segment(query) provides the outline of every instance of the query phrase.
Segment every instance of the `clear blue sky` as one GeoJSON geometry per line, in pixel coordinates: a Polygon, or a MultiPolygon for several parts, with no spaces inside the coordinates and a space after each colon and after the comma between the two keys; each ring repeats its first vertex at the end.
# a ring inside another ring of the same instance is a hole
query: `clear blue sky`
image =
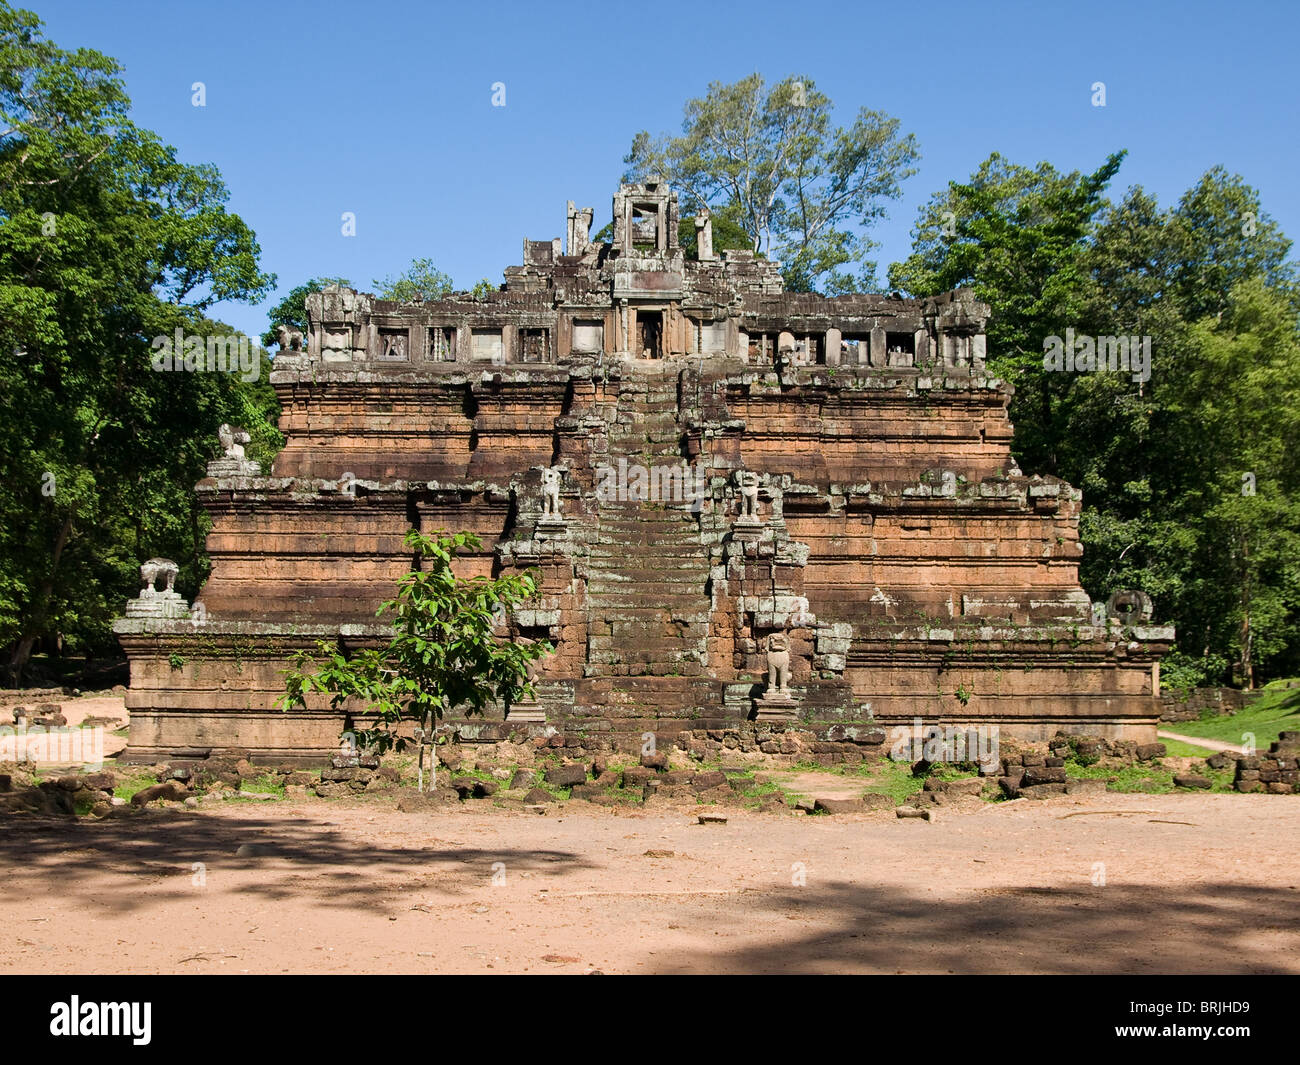
{"type": "MultiPolygon", "coordinates": [[[[842,121],[863,105],[890,113],[919,138],[923,161],[875,232],[882,268],[907,253],[917,208],[951,179],[964,179],[994,149],[1025,165],[1046,159],[1061,169],[1094,169],[1112,149],[1130,151],[1111,194],[1138,183],[1169,204],[1212,165],[1222,164],[1261,190],[1265,208],[1292,238],[1300,237],[1297,50],[1300,4],[1168,2],[982,3],[642,2],[343,2],[76,0],[15,1],[38,12],[58,45],[95,47],[122,62],[137,121],[176,146],[185,162],[215,162],[231,190],[231,207],[253,227],[282,292],[311,276],[344,275],[362,288],[426,255],[466,287],[519,261],[522,241],[563,235],[566,199],[596,207],[595,229],[603,225],[634,132],[679,130],[683,103],[714,80],[733,81],[758,69],[770,82],[795,73],[810,77],[833,100],[842,121]],[[343,211],[357,213],[357,237],[339,233],[343,211]],[[1092,107],[1090,85],[1106,82],[1107,107],[1092,107]],[[206,83],[206,107],[191,106],[191,84],[206,83]],[[506,84],[506,107],[491,107],[492,85],[506,84]]],[[[213,313],[248,333],[262,332],[272,298],[259,307],[225,304],[213,313]]]]}

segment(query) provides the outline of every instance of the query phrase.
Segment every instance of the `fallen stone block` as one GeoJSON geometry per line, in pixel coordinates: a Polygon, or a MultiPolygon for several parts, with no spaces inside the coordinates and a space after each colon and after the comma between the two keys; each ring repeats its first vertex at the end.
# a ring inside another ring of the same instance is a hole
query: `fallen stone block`
{"type": "Polygon", "coordinates": [[[843,798],[823,798],[819,797],[814,799],[814,812],[822,812],[828,814],[844,814],[864,812],[865,807],[861,799],[843,798]]]}
{"type": "Polygon", "coordinates": [[[550,768],[545,773],[545,781],[555,787],[570,787],[574,785],[586,783],[587,775],[585,767],[579,764],[550,768]]]}
{"type": "Polygon", "coordinates": [[[131,797],[131,804],[136,807],[141,807],[155,800],[182,801],[191,794],[182,784],[172,781],[168,781],[138,791],[131,797]]]}
{"type": "Polygon", "coordinates": [[[556,801],[555,797],[543,789],[539,788],[531,788],[524,797],[524,802],[526,805],[549,804],[556,801]]]}
{"type": "Polygon", "coordinates": [[[1040,800],[1050,798],[1057,795],[1065,795],[1067,783],[1060,782],[1058,783],[1046,783],[1020,787],[1018,797],[1040,800]]]}

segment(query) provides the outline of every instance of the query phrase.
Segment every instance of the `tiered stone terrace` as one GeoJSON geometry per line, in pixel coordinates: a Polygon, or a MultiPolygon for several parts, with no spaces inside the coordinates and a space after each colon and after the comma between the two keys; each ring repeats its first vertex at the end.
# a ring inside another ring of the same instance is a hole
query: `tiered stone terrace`
{"type": "Polygon", "coordinates": [[[1078,584],[1080,493],[1058,479],[1023,476],[1011,456],[1010,387],[985,371],[987,307],[962,290],[928,301],[866,294],[833,298],[783,292],[778,266],[748,253],[712,254],[708,214],[695,217],[700,254],[688,260],[679,244],[677,196],[659,184],[620,187],[611,244],[590,241],[591,210],[569,209],[567,241],[530,241],[498,293],[405,305],[338,288],[308,297],[309,330],[300,349],[291,337],[273,363],[287,444],[267,476],[226,456],[196,489],[213,520],[200,624],[165,616],[127,617],[116,628],[131,660],[132,752],[142,757],[238,748],[284,757],[318,757],[360,718],[318,704],[288,715],[274,708],[288,654],[322,636],[348,645],[380,639],[374,612],[412,562],[401,546],[406,529],[473,531],[486,549],[460,561],[465,575],[535,567],[541,575],[541,599],[508,621],[512,635],[552,640],[537,688],[545,719],[521,725],[531,731],[583,729],[639,745],[641,732],[729,726],[764,711],[767,637],[784,633],[790,646],[790,720],[817,731],[848,723],[994,724],[1023,739],[1046,738],[1059,729],[1151,741],[1158,721],[1158,661],[1174,634],[1137,616],[1103,617],[1078,584]],[[560,518],[543,515],[543,471],[560,474],[560,518]]]}

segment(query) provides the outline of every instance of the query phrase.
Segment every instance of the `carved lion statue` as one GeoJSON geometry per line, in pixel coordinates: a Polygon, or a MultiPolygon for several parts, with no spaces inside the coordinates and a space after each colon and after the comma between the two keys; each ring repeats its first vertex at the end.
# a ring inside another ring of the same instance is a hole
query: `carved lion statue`
{"type": "Polygon", "coordinates": [[[1151,618],[1153,606],[1150,596],[1139,590],[1120,590],[1112,594],[1107,601],[1106,608],[1107,615],[1125,625],[1139,624],[1147,621],[1151,618]]]}
{"type": "Polygon", "coordinates": [[[278,342],[281,351],[302,351],[304,340],[302,332],[281,323],[277,328],[278,342]]]}
{"type": "Polygon", "coordinates": [[[784,692],[788,690],[790,669],[789,639],[785,633],[777,632],[769,635],[766,642],[767,686],[769,692],[784,692]]]}
{"type": "Polygon", "coordinates": [[[745,518],[758,518],[759,477],[755,472],[742,470],[736,472],[735,479],[739,489],[740,501],[740,517],[745,518]]]}
{"type": "Polygon", "coordinates": [[[218,436],[225,458],[242,460],[246,457],[243,445],[250,442],[250,436],[245,430],[223,423],[218,430],[218,436]]]}
{"type": "Polygon", "coordinates": [[[155,582],[161,578],[165,580],[164,592],[169,593],[173,592],[175,579],[178,574],[178,567],[176,563],[168,559],[160,558],[151,558],[142,564],[140,568],[141,581],[144,586],[140,598],[154,598],[158,593],[155,588],[155,582]]]}
{"type": "Polygon", "coordinates": [[[552,467],[542,469],[541,477],[543,516],[560,518],[561,501],[560,497],[561,479],[561,471],[552,467]]]}

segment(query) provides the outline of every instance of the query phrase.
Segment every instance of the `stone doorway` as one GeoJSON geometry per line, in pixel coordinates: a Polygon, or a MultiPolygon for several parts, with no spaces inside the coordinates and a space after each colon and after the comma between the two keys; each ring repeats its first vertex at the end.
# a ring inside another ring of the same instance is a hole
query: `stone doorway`
{"type": "Polygon", "coordinates": [[[663,311],[638,311],[636,320],[637,326],[637,341],[636,352],[640,358],[662,358],[663,311]]]}

